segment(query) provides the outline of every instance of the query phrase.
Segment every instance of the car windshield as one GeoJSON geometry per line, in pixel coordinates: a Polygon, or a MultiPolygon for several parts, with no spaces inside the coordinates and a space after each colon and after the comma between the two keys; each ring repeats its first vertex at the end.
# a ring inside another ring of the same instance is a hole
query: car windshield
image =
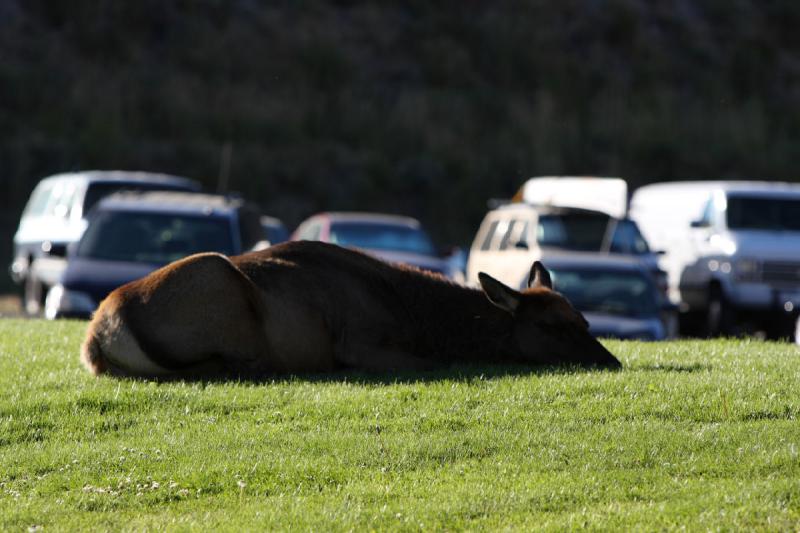
{"type": "Polygon", "coordinates": [[[635,318],[644,318],[656,316],[658,312],[657,296],[653,285],[644,273],[633,271],[603,270],[584,268],[550,268],[555,290],[563,294],[579,311],[600,313],[635,318]]]}
{"type": "Polygon", "coordinates": [[[582,251],[598,251],[602,249],[610,217],[601,213],[571,213],[567,214],[556,214],[540,215],[537,230],[537,241],[541,247],[551,247],[582,251]]]}
{"type": "Polygon", "coordinates": [[[741,230],[800,231],[800,198],[751,197],[734,195],[727,198],[727,224],[730,229],[741,230]]]}
{"type": "Polygon", "coordinates": [[[152,213],[107,211],[99,211],[92,219],[78,246],[77,256],[102,260],[165,264],[194,253],[212,251],[230,255],[234,252],[233,248],[231,227],[227,219],[218,217],[152,213]]]}
{"type": "Polygon", "coordinates": [[[344,246],[349,246],[377,250],[405,252],[427,255],[435,255],[435,249],[429,237],[423,230],[402,225],[376,222],[333,222],[330,228],[330,242],[344,246]]]}

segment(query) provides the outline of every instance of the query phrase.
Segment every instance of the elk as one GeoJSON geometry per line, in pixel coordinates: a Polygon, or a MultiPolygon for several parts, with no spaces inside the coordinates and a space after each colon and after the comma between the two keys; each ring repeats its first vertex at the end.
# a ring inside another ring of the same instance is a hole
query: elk
{"type": "Polygon", "coordinates": [[[409,267],[392,265],[353,250],[318,242],[301,241],[281,244],[262,251],[231,257],[205,252],[175,262],[113,291],[100,305],[88,327],[80,359],[92,373],[145,377],[229,376],[250,377],[289,373],[322,373],[349,367],[368,371],[420,370],[460,362],[500,364],[511,363],[620,367],[620,362],[589,333],[586,320],[564,297],[553,290],[550,275],[540,261],[532,265],[527,288],[518,292],[486,274],[480,274],[481,290],[458,285],[441,276],[409,267]]]}

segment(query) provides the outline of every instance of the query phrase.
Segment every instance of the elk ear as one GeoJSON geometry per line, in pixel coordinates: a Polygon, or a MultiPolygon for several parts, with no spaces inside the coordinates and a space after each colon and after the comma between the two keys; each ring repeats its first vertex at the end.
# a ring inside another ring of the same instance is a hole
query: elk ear
{"type": "Polygon", "coordinates": [[[513,314],[519,305],[520,301],[520,293],[505,285],[482,271],[479,275],[479,280],[482,287],[489,300],[496,306],[513,314]]]}
{"type": "Polygon", "coordinates": [[[535,261],[531,268],[528,281],[528,288],[544,287],[549,289],[553,289],[551,275],[540,261],[535,261]]]}

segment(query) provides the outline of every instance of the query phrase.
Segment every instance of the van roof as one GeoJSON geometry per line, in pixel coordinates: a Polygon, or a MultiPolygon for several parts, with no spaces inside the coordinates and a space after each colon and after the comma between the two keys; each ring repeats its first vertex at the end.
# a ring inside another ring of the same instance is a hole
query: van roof
{"type": "Polygon", "coordinates": [[[796,183],[772,181],[740,180],[701,180],[697,181],[686,181],[662,182],[645,185],[639,188],[634,192],[634,196],[641,196],[640,191],[651,191],[655,193],[687,191],[685,192],[708,191],[719,190],[727,192],[751,192],[758,193],[781,192],[800,193],[800,183],[796,183]]]}
{"type": "Polygon", "coordinates": [[[197,181],[188,178],[161,173],[138,171],[108,170],[92,170],[90,171],[85,171],[61,173],[45,177],[40,181],[59,181],[63,180],[78,181],[82,181],[91,183],[100,182],[154,183],[184,187],[188,190],[200,191],[201,187],[197,181]]]}

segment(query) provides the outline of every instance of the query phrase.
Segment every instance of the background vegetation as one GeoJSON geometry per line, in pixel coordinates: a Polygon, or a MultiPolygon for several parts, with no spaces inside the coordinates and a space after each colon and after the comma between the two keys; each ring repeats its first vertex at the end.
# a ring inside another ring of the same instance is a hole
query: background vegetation
{"type": "Polygon", "coordinates": [[[598,0],[465,2],[314,0],[261,3],[250,0],[142,1],[130,2],[2,0],[0,10],[0,235],[6,244],[27,195],[41,176],[72,169],[121,168],[170,172],[202,180],[211,190],[217,188],[224,146],[231,146],[229,185],[292,225],[316,210],[348,208],[404,212],[424,219],[443,243],[468,243],[490,198],[510,196],[526,176],[545,174],[605,174],[626,176],[633,185],[655,180],[744,177],[797,180],[794,157],[800,150],[800,3],[790,0],[725,0],[654,2],[643,0],[598,0]]]}
{"type": "Polygon", "coordinates": [[[284,530],[368,531],[421,530],[575,530],[651,531],[655,530],[794,531],[800,527],[800,404],[796,393],[800,370],[800,353],[790,344],[725,340],[661,343],[607,342],[626,367],[621,372],[552,370],[514,367],[470,367],[413,375],[377,377],[354,374],[280,379],[270,383],[160,383],[92,377],[79,365],[77,350],[86,323],[7,320],[0,323],[0,530],[284,530]]]}

